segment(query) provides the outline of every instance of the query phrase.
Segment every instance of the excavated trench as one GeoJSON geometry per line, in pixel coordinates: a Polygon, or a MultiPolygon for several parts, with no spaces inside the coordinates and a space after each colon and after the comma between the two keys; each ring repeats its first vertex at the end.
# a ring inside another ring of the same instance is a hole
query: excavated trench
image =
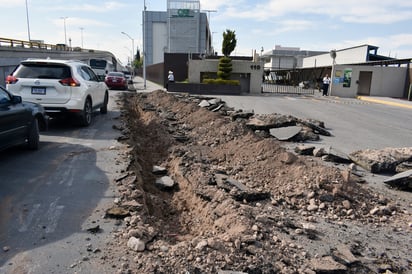
{"type": "MultiPolygon", "coordinates": [[[[312,273],[305,270],[323,271],[324,257],[329,259],[331,252],[345,243],[344,251],[351,250],[359,257],[376,257],[375,248],[385,248],[380,242],[396,241],[395,237],[387,240],[387,231],[397,231],[397,237],[408,237],[398,227],[405,224],[403,210],[400,206],[360,185],[345,178],[337,168],[323,166],[313,159],[296,156],[282,148],[277,140],[257,136],[240,121],[199,107],[196,99],[171,95],[160,91],[146,94],[126,93],[122,99],[124,130],[131,148],[129,172],[135,174],[136,179],[132,190],[126,189],[121,190],[144,207],[134,215],[141,219],[138,225],[130,225],[129,232],[135,227],[142,229],[149,226],[157,232],[146,244],[147,252],[139,253],[136,258],[146,263],[137,265],[138,273],[217,273],[218,269],[237,270],[249,273],[312,273]],[[176,185],[170,189],[159,188],[156,184],[157,175],[153,173],[154,166],[164,167],[176,185]],[[217,182],[221,176],[232,179],[232,185],[228,187],[217,182]],[[377,238],[371,243],[369,224],[376,226],[373,231],[377,238]],[[355,247],[364,249],[362,254],[355,253],[355,247]],[[240,196],[236,189],[248,188],[240,196]],[[349,227],[358,234],[355,240],[349,227]],[[370,214],[375,209],[383,210],[377,214],[370,214]]],[[[378,256],[373,263],[356,263],[343,267],[337,263],[336,270],[342,273],[376,273],[376,263],[383,260],[378,256]]],[[[404,256],[398,256],[394,253],[386,261],[387,269],[398,270],[407,268],[404,256]]],[[[405,254],[409,251],[406,245],[399,249],[405,254]]]]}

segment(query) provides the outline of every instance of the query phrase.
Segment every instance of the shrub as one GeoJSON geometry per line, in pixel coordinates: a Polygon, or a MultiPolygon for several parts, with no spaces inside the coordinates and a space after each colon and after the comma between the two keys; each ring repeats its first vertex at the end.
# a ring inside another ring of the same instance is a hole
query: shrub
{"type": "Polygon", "coordinates": [[[239,80],[234,80],[216,79],[203,79],[203,83],[206,84],[226,85],[240,85],[240,84],[239,80]]]}

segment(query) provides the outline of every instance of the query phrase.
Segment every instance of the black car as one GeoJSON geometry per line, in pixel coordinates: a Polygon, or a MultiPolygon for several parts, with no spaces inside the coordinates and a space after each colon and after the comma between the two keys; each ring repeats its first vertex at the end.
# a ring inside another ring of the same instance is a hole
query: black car
{"type": "Polygon", "coordinates": [[[39,146],[39,130],[47,130],[48,124],[48,118],[42,106],[38,104],[26,102],[23,102],[21,97],[12,94],[2,87],[0,87],[0,150],[16,145],[25,144],[31,149],[37,149],[39,146]]]}

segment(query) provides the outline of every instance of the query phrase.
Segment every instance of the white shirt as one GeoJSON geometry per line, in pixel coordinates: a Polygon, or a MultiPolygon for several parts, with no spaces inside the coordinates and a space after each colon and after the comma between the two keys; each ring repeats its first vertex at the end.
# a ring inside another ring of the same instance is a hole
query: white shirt
{"type": "Polygon", "coordinates": [[[324,77],[323,79],[323,83],[326,84],[330,84],[331,80],[329,77],[324,77]]]}
{"type": "Polygon", "coordinates": [[[173,74],[169,74],[168,77],[168,81],[174,81],[174,75],[173,74]]]}

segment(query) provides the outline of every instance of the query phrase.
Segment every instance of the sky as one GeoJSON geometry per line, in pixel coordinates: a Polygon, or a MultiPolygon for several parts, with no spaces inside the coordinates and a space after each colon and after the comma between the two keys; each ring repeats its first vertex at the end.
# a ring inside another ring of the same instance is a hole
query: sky
{"type": "MultiPolygon", "coordinates": [[[[241,56],[251,56],[254,50],[267,52],[279,45],[283,47],[297,47],[303,50],[325,51],[336,50],[367,44],[379,47],[378,54],[399,58],[412,58],[412,0],[404,0],[379,1],[373,0],[348,0],[342,1],[314,0],[200,0],[201,10],[208,15],[215,51],[221,54],[222,34],[228,29],[236,32],[237,46],[232,55],[241,56]]],[[[0,38],[10,38],[28,41],[29,33],[32,40],[41,40],[49,44],[65,43],[85,48],[110,51],[125,65],[132,55],[132,46],[142,49],[142,12],[144,8],[144,0],[69,0],[0,0],[2,13],[0,17],[0,38]]],[[[148,11],[167,11],[167,0],[145,0],[148,11]]]]}

